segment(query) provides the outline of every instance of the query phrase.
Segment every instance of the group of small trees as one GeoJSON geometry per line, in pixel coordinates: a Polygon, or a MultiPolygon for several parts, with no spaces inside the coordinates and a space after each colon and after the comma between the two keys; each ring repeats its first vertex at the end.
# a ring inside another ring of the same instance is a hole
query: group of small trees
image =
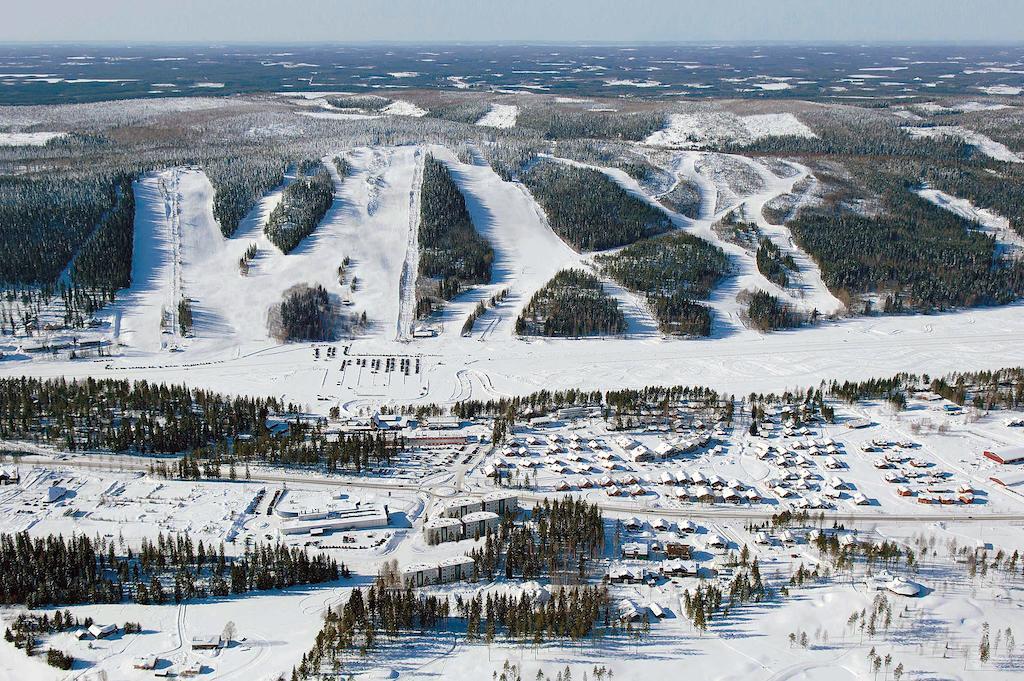
{"type": "Polygon", "coordinates": [[[281,202],[271,213],[264,229],[268,239],[286,254],[293,250],[303,239],[314,231],[334,201],[334,184],[326,168],[317,161],[307,165],[304,173],[283,190],[281,202]]]}
{"type": "Polygon", "coordinates": [[[756,263],[759,271],[769,280],[781,287],[786,288],[790,282],[789,278],[792,273],[798,272],[798,268],[791,254],[782,255],[781,249],[770,239],[762,236],[756,255],[756,263]]]}
{"type": "Polygon", "coordinates": [[[670,220],[664,212],[629,194],[601,171],[557,162],[540,161],[522,176],[522,180],[542,207],[552,228],[560,237],[574,248],[581,251],[603,250],[632,243],[639,239],[663,232],[670,228],[670,220]]]}
{"type": "Polygon", "coordinates": [[[752,326],[760,331],[767,331],[798,326],[803,322],[802,316],[777,297],[762,290],[757,290],[752,292],[747,292],[747,319],[752,326]]]}
{"type": "Polygon", "coordinates": [[[337,317],[335,307],[326,289],[318,284],[313,286],[303,284],[294,286],[286,291],[280,304],[272,309],[268,317],[269,334],[280,342],[297,341],[324,341],[333,339],[336,331],[337,317]]]}
{"type": "Polygon", "coordinates": [[[606,293],[601,283],[593,274],[577,269],[566,269],[559,272],[543,287],[536,292],[525,307],[516,322],[516,333],[520,335],[533,335],[575,337],[580,336],[617,334],[626,331],[625,318],[616,301],[606,293]]]}
{"type": "Polygon", "coordinates": [[[504,519],[497,533],[484,535],[484,547],[472,550],[470,556],[474,559],[476,575],[491,579],[502,572],[508,580],[516,576],[531,580],[545,575],[556,581],[578,583],[585,578],[587,561],[598,555],[604,544],[604,523],[602,514],[596,505],[568,497],[551,501],[546,499],[534,509],[528,522],[518,523],[508,516],[504,519]]]}
{"type": "Polygon", "coordinates": [[[463,325],[461,333],[464,336],[470,335],[477,320],[490,308],[496,307],[510,294],[507,288],[494,295],[485,302],[481,300],[478,304],[467,318],[463,325]]]}
{"type": "Polygon", "coordinates": [[[474,228],[463,196],[446,165],[429,154],[424,163],[420,203],[420,218],[418,238],[420,250],[419,263],[420,280],[417,287],[417,316],[428,316],[434,307],[442,301],[451,299],[469,285],[485,283],[490,280],[494,253],[490,245],[474,228]]]}
{"type": "Polygon", "coordinates": [[[644,294],[664,333],[695,336],[708,336],[711,329],[711,312],[707,307],[696,302],[707,298],[715,284],[730,270],[729,259],[725,252],[698,237],[682,232],[675,232],[655,238],[640,240],[611,255],[601,255],[596,258],[603,272],[627,288],[644,294]]]}

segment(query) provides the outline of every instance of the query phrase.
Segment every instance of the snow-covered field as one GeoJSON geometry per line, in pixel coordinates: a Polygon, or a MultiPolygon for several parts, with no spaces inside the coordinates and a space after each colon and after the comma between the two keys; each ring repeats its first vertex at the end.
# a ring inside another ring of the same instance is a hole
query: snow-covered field
{"type": "Polygon", "coordinates": [[[518,107],[515,105],[494,103],[487,113],[475,123],[479,126],[501,128],[510,128],[514,127],[518,116],[518,107]]]}
{"type": "Polygon", "coordinates": [[[667,127],[653,133],[644,140],[645,145],[678,149],[696,149],[730,143],[743,144],[771,137],[791,136],[810,138],[815,137],[813,131],[791,113],[764,114],[740,116],[727,112],[709,111],[690,114],[669,114],[667,127]]]}
{"type": "Polygon", "coordinates": [[[40,146],[44,145],[51,140],[65,136],[67,133],[57,132],[0,132],[0,146],[40,146]]]}

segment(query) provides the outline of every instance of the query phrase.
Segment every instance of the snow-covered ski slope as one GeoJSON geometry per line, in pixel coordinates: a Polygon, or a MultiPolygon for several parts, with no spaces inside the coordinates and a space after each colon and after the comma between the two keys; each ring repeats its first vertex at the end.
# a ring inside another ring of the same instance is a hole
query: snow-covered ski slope
{"type": "MultiPolygon", "coordinates": [[[[721,177],[702,173],[711,153],[683,149],[658,156],[667,172],[700,188],[703,208],[697,220],[669,212],[675,226],[718,244],[730,255],[734,271],[711,294],[715,323],[710,340],[684,340],[662,337],[638,297],[606,281],[609,292],[621,302],[631,325],[624,337],[575,340],[516,337],[513,323],[531,295],[563,267],[591,267],[591,254],[578,254],[554,234],[537,202],[522,184],[504,181],[488,166],[462,163],[446,148],[403,146],[341,150],[326,157],[335,181],[335,201],[318,228],[290,254],[282,254],[263,236],[263,227],[283,188],[268,193],[231,238],[224,238],[212,216],[212,186],[199,168],[175,168],[144,176],[136,183],[137,217],[133,282],[105,312],[111,326],[82,333],[107,336],[120,342],[120,352],[96,362],[57,360],[1,363],[0,374],[103,375],[189,383],[228,392],[283,395],[316,409],[389,400],[431,402],[528,392],[540,388],[639,386],[654,383],[710,384],[730,391],[775,390],[808,385],[837,376],[856,378],[908,370],[929,373],[1020,363],[1019,337],[1024,328],[1021,305],[931,315],[844,319],[814,327],[764,335],[743,326],[737,294],[748,287],[768,290],[806,311],[839,312],[843,306],[825,289],[813,261],[795,247],[785,226],[770,224],[761,213],[766,200],[792,191],[808,172],[795,164],[783,179],[757,160],[735,157],[759,178],[754,191],[741,191],[719,206],[721,177]],[[427,152],[446,162],[465,197],[476,229],[495,247],[493,281],[463,293],[432,320],[441,332],[437,337],[405,339],[396,334],[402,319],[402,277],[416,220],[417,167],[427,152]],[[350,315],[367,314],[367,330],[337,342],[350,355],[420,357],[423,374],[397,381],[370,374],[343,373],[340,363],[314,359],[308,343],[280,345],[267,336],[266,314],[290,287],[300,283],[319,284],[352,304],[341,309],[350,315]],[[740,210],[801,266],[793,285],[781,290],[758,273],[751,250],[722,239],[711,226],[729,210],[740,210]],[[478,303],[507,288],[510,295],[476,321],[472,335],[461,336],[462,325],[478,303]],[[196,321],[190,338],[179,335],[173,314],[182,296],[192,301],[196,321]],[[354,170],[347,178],[338,178],[330,159],[343,154],[354,170]],[[252,243],[258,246],[246,277],[240,274],[237,262],[252,243]],[[346,256],[351,260],[344,281],[339,282],[337,269],[346,256]]],[[[601,169],[628,191],[654,204],[659,198],[620,170],[601,169]]]]}

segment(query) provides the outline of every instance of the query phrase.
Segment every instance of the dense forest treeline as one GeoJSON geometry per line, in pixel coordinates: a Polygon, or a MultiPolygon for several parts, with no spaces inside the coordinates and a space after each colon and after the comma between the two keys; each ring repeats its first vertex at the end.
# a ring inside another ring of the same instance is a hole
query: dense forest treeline
{"type": "Polygon", "coordinates": [[[640,141],[663,126],[665,118],[663,113],[657,112],[600,112],[548,106],[527,106],[521,108],[516,122],[517,126],[535,129],[546,139],[553,140],[584,138],[599,138],[640,141]]]}
{"type": "Polygon", "coordinates": [[[616,334],[624,332],[627,328],[625,318],[616,301],[605,292],[602,284],[593,274],[577,269],[567,269],[559,272],[546,284],[533,295],[516,322],[516,333],[520,335],[533,335],[571,337],[616,334]]]}
{"type": "Polygon", "coordinates": [[[711,311],[695,301],[707,299],[713,287],[730,270],[730,261],[725,252],[700,238],[680,231],[636,242],[611,255],[599,255],[596,259],[603,272],[630,290],[643,294],[663,333],[698,336],[708,336],[711,329],[711,311]]]}
{"type": "Polygon", "coordinates": [[[600,171],[558,162],[540,161],[522,176],[522,180],[544,210],[552,229],[565,241],[579,251],[602,250],[628,244],[665,231],[671,226],[668,216],[662,211],[631,195],[600,171]]]}
{"type": "Polygon", "coordinates": [[[845,303],[862,294],[887,295],[886,311],[947,309],[951,307],[1008,303],[1024,295],[1024,264],[1017,262],[1000,262],[995,258],[995,238],[971,229],[968,222],[914,195],[902,185],[883,187],[880,198],[885,210],[878,215],[867,215],[828,205],[805,209],[788,225],[798,244],[813,257],[821,269],[823,280],[832,292],[845,303]]]}
{"type": "Polygon", "coordinates": [[[266,236],[285,254],[293,250],[303,239],[314,231],[334,201],[334,186],[332,178],[325,167],[319,162],[308,164],[300,164],[300,176],[283,190],[281,202],[270,214],[265,229],[266,236]]]}
{"type": "Polygon", "coordinates": [[[453,179],[447,166],[429,154],[424,161],[420,200],[419,247],[419,279],[417,283],[417,316],[425,317],[443,301],[451,299],[468,286],[490,282],[494,254],[491,245],[475,230],[463,195],[453,179]]]}
{"type": "Polygon", "coordinates": [[[300,407],[271,398],[228,397],[218,393],[172,385],[91,378],[73,382],[62,379],[10,378],[0,380],[0,439],[27,440],[59,447],[67,451],[90,450],[162,455],[188,453],[174,472],[185,477],[199,477],[201,468],[208,477],[222,477],[222,464],[230,469],[253,462],[312,467],[329,470],[364,470],[389,463],[394,453],[402,447],[402,441],[379,434],[357,434],[329,438],[323,431],[323,421],[294,418],[286,421],[280,414],[298,415],[300,407]],[[286,434],[271,432],[272,418],[287,425],[286,434]]]}
{"type": "MultiPolygon", "coordinates": [[[[118,207],[119,199],[128,200],[123,190],[130,177],[123,172],[100,171],[77,174],[51,174],[36,177],[0,176],[0,263],[0,282],[6,285],[19,284],[55,284],[62,271],[108,217],[113,233],[124,212],[125,203],[118,207]]],[[[86,268],[92,258],[79,269],[80,278],[103,277],[105,273],[86,268]]],[[[118,239],[112,242],[122,246],[118,239]]],[[[121,256],[123,252],[109,254],[121,256]]],[[[131,253],[129,244],[128,263],[131,253]]]]}
{"type": "Polygon", "coordinates": [[[283,183],[288,164],[287,160],[271,151],[267,154],[234,156],[208,159],[201,164],[214,189],[213,214],[226,238],[234,234],[242,220],[248,215],[266,193],[283,183]]]}
{"type": "Polygon", "coordinates": [[[939,377],[902,373],[890,377],[870,379],[863,381],[831,381],[828,386],[829,395],[850,403],[868,399],[884,399],[900,408],[905,406],[910,395],[919,390],[926,389],[960,406],[969,405],[983,410],[1006,409],[1017,409],[1024,405],[1024,368],[1014,367],[970,372],[956,372],[939,377]]]}
{"type": "Polygon", "coordinates": [[[226,557],[223,544],[218,548],[196,544],[185,534],[166,538],[161,532],[155,543],[145,539],[137,554],[128,548],[124,555],[116,556],[114,542],[103,538],[94,540],[78,534],[67,538],[57,535],[34,538],[23,532],[16,534],[0,534],[0,601],[5,605],[25,604],[29,607],[77,603],[119,603],[127,598],[141,604],[179,602],[195,598],[217,597],[338,580],[349,571],[334,560],[318,554],[312,555],[305,549],[260,543],[236,557],[226,557]]]}

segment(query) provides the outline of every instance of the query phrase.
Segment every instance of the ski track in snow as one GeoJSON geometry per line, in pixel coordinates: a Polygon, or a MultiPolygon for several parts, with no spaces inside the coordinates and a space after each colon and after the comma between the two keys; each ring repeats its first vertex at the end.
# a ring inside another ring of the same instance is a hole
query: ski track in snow
{"type": "Polygon", "coordinates": [[[448,303],[432,320],[440,323],[445,333],[459,333],[464,322],[480,300],[485,300],[507,288],[510,294],[496,307],[490,309],[476,321],[474,333],[489,338],[499,335],[508,338],[514,336],[515,321],[533,293],[544,285],[560,270],[581,265],[581,257],[567,245],[552,231],[540,207],[524,185],[503,181],[489,165],[471,165],[460,163],[449,150],[434,146],[430,152],[446,164],[465,199],[474,227],[491,245],[495,253],[490,283],[464,292],[448,303]]]}

